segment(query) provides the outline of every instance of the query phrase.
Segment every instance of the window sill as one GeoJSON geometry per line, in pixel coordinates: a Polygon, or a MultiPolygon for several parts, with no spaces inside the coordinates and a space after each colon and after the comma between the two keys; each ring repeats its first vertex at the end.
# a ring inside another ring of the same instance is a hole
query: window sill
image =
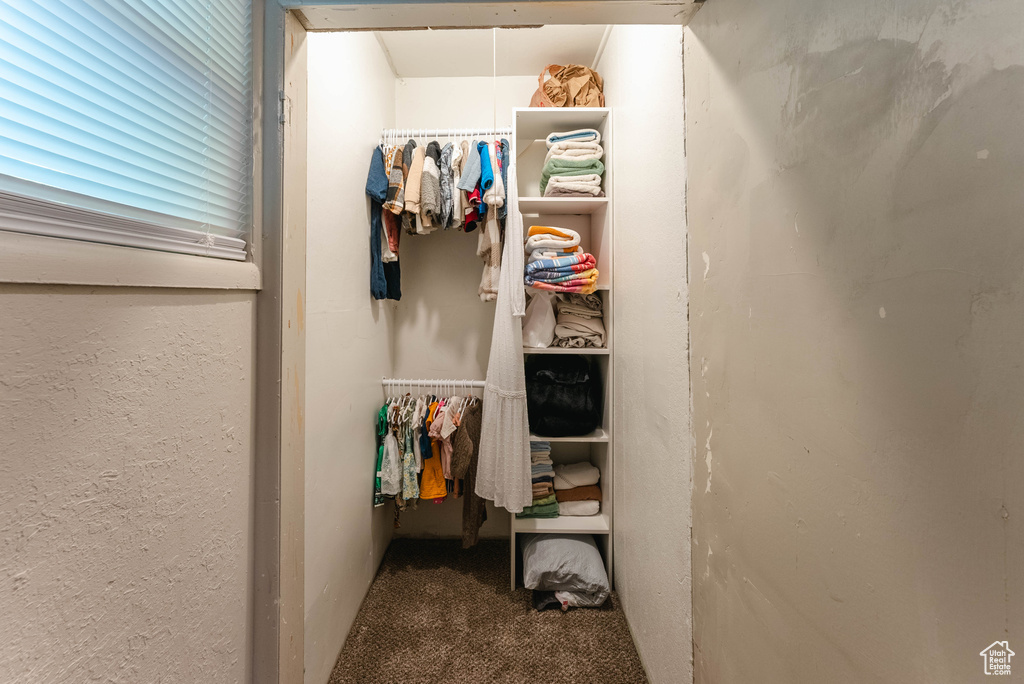
{"type": "Polygon", "coordinates": [[[202,257],[0,231],[0,283],[83,285],[119,287],[138,287],[259,290],[261,286],[260,271],[254,263],[202,257]]]}

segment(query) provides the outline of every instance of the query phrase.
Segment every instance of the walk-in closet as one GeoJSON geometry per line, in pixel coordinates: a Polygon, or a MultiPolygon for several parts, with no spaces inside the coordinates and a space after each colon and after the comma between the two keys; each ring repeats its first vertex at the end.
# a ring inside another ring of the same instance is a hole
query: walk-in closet
{"type": "MultiPolygon", "coordinates": [[[[663,649],[658,634],[689,615],[689,602],[672,570],[687,551],[689,464],[677,455],[687,442],[688,395],[685,356],[685,313],[681,27],[675,26],[556,25],[535,28],[311,33],[306,37],[307,89],[305,656],[308,681],[339,681],[372,681],[363,669],[397,681],[431,652],[420,629],[479,652],[495,639],[492,663],[507,669],[512,648],[530,648],[541,661],[562,654],[562,678],[622,666],[621,681],[643,681],[642,659],[661,660],[663,668],[688,655],[663,649]],[[548,554],[555,539],[580,544],[575,552],[599,564],[589,594],[547,592],[552,611],[541,612],[530,559],[548,554]],[[543,70],[547,79],[566,63],[596,71],[603,91],[577,94],[584,106],[530,107],[543,70]],[[402,639],[382,626],[430,614],[409,631],[408,659],[380,656],[402,639]],[[456,616],[463,615],[488,637],[463,633],[456,616]]],[[[432,659],[425,677],[463,658],[456,651],[432,659]]],[[[525,679],[544,675],[524,660],[515,671],[525,679]]]]}

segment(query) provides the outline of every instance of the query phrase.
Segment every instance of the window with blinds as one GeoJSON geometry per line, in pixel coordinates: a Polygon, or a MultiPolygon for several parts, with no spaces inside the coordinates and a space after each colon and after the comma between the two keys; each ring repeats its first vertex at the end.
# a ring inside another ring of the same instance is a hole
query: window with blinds
{"type": "Polygon", "coordinates": [[[239,260],[245,259],[251,219],[252,129],[250,0],[0,0],[0,230],[239,260]]]}

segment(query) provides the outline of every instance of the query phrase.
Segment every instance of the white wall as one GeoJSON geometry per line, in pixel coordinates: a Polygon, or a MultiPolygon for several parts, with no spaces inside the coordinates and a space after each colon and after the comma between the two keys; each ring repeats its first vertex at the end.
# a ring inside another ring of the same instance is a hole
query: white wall
{"type": "MultiPolygon", "coordinates": [[[[485,379],[495,304],[481,302],[477,293],[483,265],[475,253],[478,232],[438,231],[426,236],[403,236],[401,246],[403,297],[395,312],[395,373],[396,377],[485,379]]],[[[450,78],[400,78],[395,87],[396,126],[426,128],[511,126],[512,107],[527,106],[536,85],[536,77],[501,77],[497,79],[472,77],[450,78]]],[[[461,537],[463,499],[451,499],[439,505],[424,505],[403,515],[398,535],[461,537]]],[[[509,520],[506,510],[488,505],[488,520],[481,529],[481,537],[508,536],[509,520]]]]}
{"type": "Polygon", "coordinates": [[[0,682],[251,682],[252,442],[254,293],[1,285],[0,294],[0,522],[0,682]]]}
{"type": "Polygon", "coordinates": [[[305,662],[307,683],[325,683],[391,536],[391,506],[372,508],[376,448],[374,440],[375,417],[382,400],[380,376],[392,374],[393,304],[371,300],[369,293],[369,204],[365,191],[370,155],[382,128],[395,123],[394,78],[374,37],[368,33],[308,34],[308,140],[306,393],[305,662]]]}
{"type": "Polygon", "coordinates": [[[606,105],[614,109],[613,172],[615,252],[614,275],[615,516],[614,525],[616,587],[648,677],[655,683],[689,682],[692,678],[691,560],[690,553],[692,440],[689,415],[689,378],[687,317],[685,176],[681,30],[680,26],[614,26],[598,69],[605,80],[606,105]]]}
{"type": "Polygon", "coordinates": [[[860,2],[713,0],[696,14],[685,35],[693,358],[703,369],[694,380],[695,430],[700,453],[695,474],[694,517],[696,676],[697,682],[976,682],[985,680],[980,650],[1005,638],[1019,655],[1024,631],[1024,551],[1020,513],[1024,504],[1024,433],[1024,333],[1024,140],[1020,125],[1024,102],[1024,5],[1018,0],[867,0],[860,2]]]}

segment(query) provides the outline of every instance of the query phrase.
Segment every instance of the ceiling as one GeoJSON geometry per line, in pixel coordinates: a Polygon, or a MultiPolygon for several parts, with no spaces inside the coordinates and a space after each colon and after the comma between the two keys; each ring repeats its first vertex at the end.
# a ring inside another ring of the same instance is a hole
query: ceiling
{"type": "Polygon", "coordinates": [[[704,0],[458,0],[279,0],[282,6],[292,10],[307,31],[361,30],[384,28],[527,26],[581,24],[601,25],[614,24],[665,24],[686,25],[704,0]]]}
{"type": "Polygon", "coordinates": [[[540,27],[452,30],[381,31],[375,34],[388,54],[396,76],[403,78],[450,76],[460,77],[483,76],[537,76],[547,64],[578,64],[592,66],[602,45],[607,25],[549,25],[540,27]]]}

